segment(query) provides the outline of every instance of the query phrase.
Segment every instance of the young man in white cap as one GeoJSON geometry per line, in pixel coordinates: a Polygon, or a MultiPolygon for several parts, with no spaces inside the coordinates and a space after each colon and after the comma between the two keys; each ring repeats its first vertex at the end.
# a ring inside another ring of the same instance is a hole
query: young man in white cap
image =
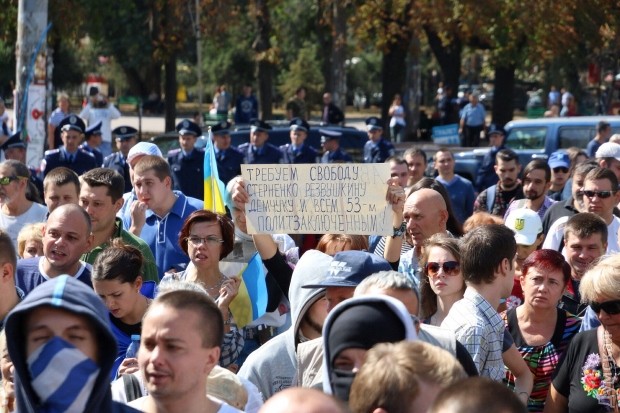
{"type": "Polygon", "coordinates": [[[615,174],[620,182],[620,144],[615,143],[611,142],[606,142],[600,146],[596,153],[595,157],[598,164],[601,168],[609,169],[615,174]]]}

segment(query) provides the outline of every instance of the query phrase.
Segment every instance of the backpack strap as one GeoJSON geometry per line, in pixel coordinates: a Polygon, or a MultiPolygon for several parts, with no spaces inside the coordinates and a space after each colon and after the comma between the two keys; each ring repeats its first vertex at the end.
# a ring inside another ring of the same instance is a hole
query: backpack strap
{"type": "Polygon", "coordinates": [[[491,213],[492,212],[492,208],[494,204],[496,193],[496,185],[487,188],[486,196],[487,194],[486,204],[487,208],[487,212],[491,213]]]}

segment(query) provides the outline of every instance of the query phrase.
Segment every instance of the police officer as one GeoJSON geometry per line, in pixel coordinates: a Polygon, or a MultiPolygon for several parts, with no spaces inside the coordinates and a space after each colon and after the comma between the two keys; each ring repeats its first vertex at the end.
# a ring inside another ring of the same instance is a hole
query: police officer
{"type": "MultiPolygon", "coordinates": [[[[8,138],[8,139],[4,144],[0,146],[0,149],[4,151],[6,161],[7,160],[16,160],[27,165],[26,156],[26,145],[21,138],[21,131],[18,130],[8,138]]],[[[43,183],[41,179],[38,175],[39,173],[35,168],[28,166],[30,177],[29,179],[36,189],[39,194],[34,194],[32,198],[28,196],[28,190],[26,195],[28,199],[34,202],[41,202],[43,193],[43,183]]]]}
{"type": "Polygon", "coordinates": [[[267,141],[269,137],[268,132],[272,127],[267,123],[258,119],[253,119],[250,124],[251,125],[250,134],[250,142],[240,145],[238,149],[244,155],[244,164],[270,164],[281,163],[282,155],[281,151],[275,146],[268,143],[267,141]]]}
{"type": "Polygon", "coordinates": [[[243,154],[236,148],[231,145],[231,140],[230,131],[231,123],[227,121],[223,121],[211,127],[214,139],[214,148],[216,161],[220,180],[226,185],[232,178],[241,174],[241,170],[240,166],[243,162],[243,154]]]}
{"type": "Polygon", "coordinates": [[[132,185],[130,177],[129,166],[127,160],[130,149],[135,146],[138,140],[138,130],[130,126],[119,126],[112,130],[112,133],[115,139],[117,148],[117,152],[111,154],[106,157],[103,162],[103,167],[113,169],[123,176],[125,180],[125,193],[132,191],[132,185]]]}
{"type": "Polygon", "coordinates": [[[85,130],[85,142],[80,145],[80,148],[89,152],[94,156],[98,166],[103,165],[103,155],[98,148],[102,141],[102,134],[101,129],[102,121],[99,121],[85,130]]]}
{"type": "Polygon", "coordinates": [[[342,132],[324,129],[318,129],[321,136],[321,144],[324,150],[321,160],[321,163],[349,163],[354,161],[351,156],[340,148],[339,140],[342,135],[342,132]]]}
{"type": "Polygon", "coordinates": [[[384,139],[382,135],[383,131],[383,127],[379,118],[375,117],[368,117],[365,122],[367,126],[367,132],[370,140],[364,145],[364,163],[383,163],[386,159],[395,154],[395,149],[392,143],[384,139]]]}
{"type": "Polygon", "coordinates": [[[202,200],[204,196],[204,183],[203,179],[204,171],[204,150],[195,148],[196,141],[202,134],[201,128],[195,123],[188,119],[185,119],[175,126],[179,136],[179,142],[180,148],[171,150],[168,152],[167,156],[173,178],[174,184],[173,189],[180,191],[187,196],[202,200]]]}
{"type": "Polygon", "coordinates": [[[304,143],[308,135],[310,128],[308,122],[301,118],[295,118],[290,121],[289,125],[291,144],[287,144],[280,146],[280,150],[283,156],[283,163],[290,164],[317,163],[319,152],[314,148],[304,143]]]}
{"type": "Polygon", "coordinates": [[[63,166],[73,170],[76,174],[80,175],[87,171],[98,167],[97,162],[93,154],[79,147],[84,137],[85,124],[81,118],[73,114],[66,117],[59,123],[58,127],[61,131],[61,139],[64,145],[60,148],[46,151],[42,162],[41,169],[44,176],[50,171],[59,166],[63,166]]]}

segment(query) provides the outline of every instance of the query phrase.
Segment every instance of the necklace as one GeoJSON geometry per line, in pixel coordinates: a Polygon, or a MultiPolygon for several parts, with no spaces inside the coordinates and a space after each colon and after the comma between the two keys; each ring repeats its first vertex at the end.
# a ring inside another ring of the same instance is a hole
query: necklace
{"type": "Polygon", "coordinates": [[[225,278],[220,272],[220,276],[218,280],[215,285],[209,286],[205,284],[203,284],[205,287],[210,296],[213,297],[217,298],[219,296],[219,292],[225,280],[225,278]]]}

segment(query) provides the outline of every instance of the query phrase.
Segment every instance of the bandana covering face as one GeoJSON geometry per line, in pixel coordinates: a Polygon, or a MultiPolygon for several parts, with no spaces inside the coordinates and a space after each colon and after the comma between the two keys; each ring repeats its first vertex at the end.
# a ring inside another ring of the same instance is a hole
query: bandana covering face
{"type": "Polygon", "coordinates": [[[99,372],[99,368],[97,364],[74,346],[61,338],[56,336],[38,349],[29,356],[27,362],[32,381],[32,387],[41,400],[42,408],[41,412],[50,413],[83,413],[99,372]]]}

